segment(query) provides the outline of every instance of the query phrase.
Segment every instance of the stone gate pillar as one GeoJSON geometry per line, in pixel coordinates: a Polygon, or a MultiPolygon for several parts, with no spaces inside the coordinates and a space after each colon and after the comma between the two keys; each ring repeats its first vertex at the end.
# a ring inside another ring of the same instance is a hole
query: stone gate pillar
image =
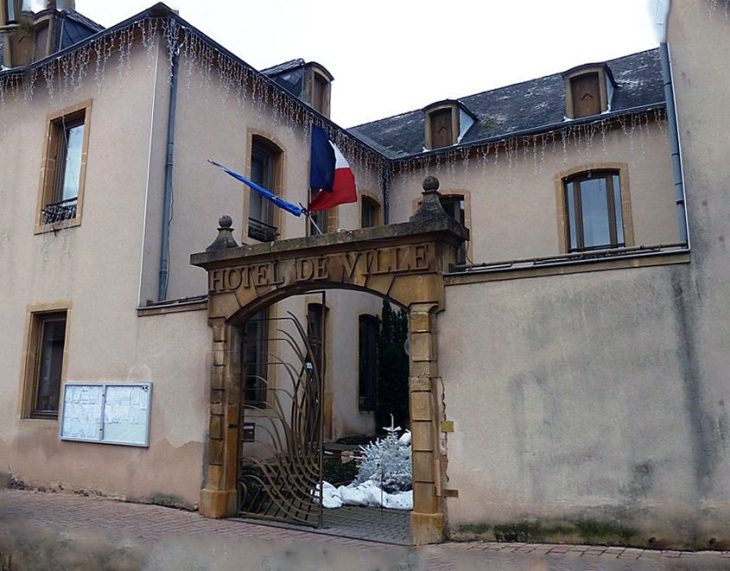
{"type": "Polygon", "coordinates": [[[214,318],[209,320],[213,335],[213,349],[212,353],[209,432],[207,478],[205,487],[201,492],[199,511],[204,516],[218,518],[234,516],[238,510],[236,489],[240,410],[241,345],[239,328],[226,324],[225,318],[214,318]]]}
{"type": "Polygon", "coordinates": [[[438,437],[439,410],[437,405],[436,382],[438,375],[437,346],[435,330],[437,303],[415,303],[410,306],[409,321],[410,349],[410,376],[409,381],[413,466],[413,489],[414,507],[411,517],[413,540],[413,545],[422,545],[443,541],[445,521],[443,510],[441,487],[441,470],[438,437]]]}

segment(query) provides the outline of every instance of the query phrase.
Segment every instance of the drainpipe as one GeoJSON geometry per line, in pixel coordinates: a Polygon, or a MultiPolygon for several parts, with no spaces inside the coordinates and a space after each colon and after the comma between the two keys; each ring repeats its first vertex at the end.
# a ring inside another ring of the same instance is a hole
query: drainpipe
{"type": "Polygon", "coordinates": [[[167,146],[164,189],[164,198],[162,228],[160,262],[158,297],[159,302],[167,298],[169,267],[169,242],[171,217],[173,165],[174,145],[179,67],[179,48],[175,49],[172,59],[170,94],[170,100],[168,114],[168,123],[167,146]]]}
{"type": "Polygon", "coordinates": [[[666,105],[669,139],[673,173],[680,241],[686,243],[688,250],[690,246],[688,231],[688,222],[686,212],[686,200],[679,134],[676,110],[676,104],[672,78],[671,61],[666,35],[667,29],[667,20],[672,0],[655,0],[654,5],[656,20],[656,30],[659,42],[659,50],[666,105]]]}
{"type": "Polygon", "coordinates": [[[679,228],[680,241],[686,243],[689,249],[688,226],[686,211],[686,201],[679,135],[671,71],[671,62],[667,43],[663,41],[660,45],[660,55],[666,103],[669,139],[674,180],[675,198],[679,228]]]}

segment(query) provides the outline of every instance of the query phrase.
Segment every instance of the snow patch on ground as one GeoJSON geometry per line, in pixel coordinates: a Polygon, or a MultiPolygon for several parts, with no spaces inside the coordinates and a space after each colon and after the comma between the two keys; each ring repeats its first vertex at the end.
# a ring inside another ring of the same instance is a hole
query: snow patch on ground
{"type": "MultiPolygon", "coordinates": [[[[322,495],[322,501],[323,507],[333,509],[344,505],[380,507],[392,509],[413,510],[413,498],[412,491],[391,493],[384,492],[372,479],[362,483],[336,487],[327,482],[323,482],[322,495]]],[[[319,496],[319,488],[314,492],[315,502],[319,496]]]]}

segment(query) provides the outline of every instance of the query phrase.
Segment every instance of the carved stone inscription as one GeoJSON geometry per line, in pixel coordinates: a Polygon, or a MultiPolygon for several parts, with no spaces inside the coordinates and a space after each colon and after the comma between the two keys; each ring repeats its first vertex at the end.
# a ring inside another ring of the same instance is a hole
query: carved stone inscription
{"type": "Polygon", "coordinates": [[[354,251],[330,255],[305,257],[282,261],[273,261],[230,268],[218,269],[209,272],[209,293],[214,294],[246,288],[278,287],[298,282],[323,281],[343,283],[361,283],[370,276],[387,274],[427,273],[436,271],[435,251],[432,244],[417,245],[354,251]]]}

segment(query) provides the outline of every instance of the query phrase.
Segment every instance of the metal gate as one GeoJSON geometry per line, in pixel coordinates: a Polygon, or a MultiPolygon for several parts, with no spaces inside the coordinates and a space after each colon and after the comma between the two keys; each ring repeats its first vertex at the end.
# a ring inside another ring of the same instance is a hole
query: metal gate
{"type": "Polygon", "coordinates": [[[306,330],[295,316],[289,312],[286,318],[270,318],[266,309],[251,318],[244,326],[242,341],[242,377],[238,488],[239,515],[318,527],[322,526],[322,510],[323,376],[322,372],[323,354],[324,311],[320,312],[321,323],[317,324],[310,313],[306,330]],[[319,331],[319,339],[312,336],[319,331]]]}

